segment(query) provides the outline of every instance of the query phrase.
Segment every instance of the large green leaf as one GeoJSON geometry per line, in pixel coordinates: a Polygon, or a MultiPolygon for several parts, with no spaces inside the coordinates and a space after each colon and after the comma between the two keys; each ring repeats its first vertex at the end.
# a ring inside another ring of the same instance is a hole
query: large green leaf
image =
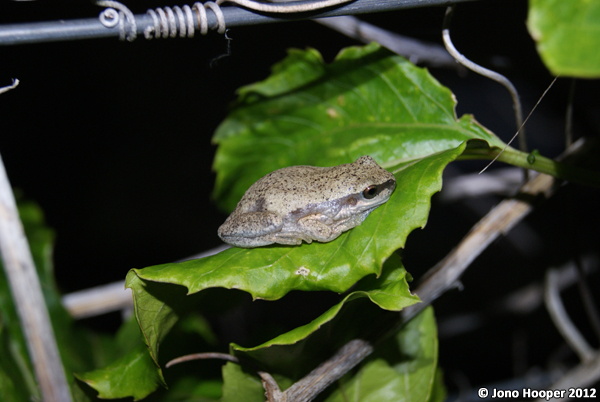
{"type": "Polygon", "coordinates": [[[138,346],[130,350],[126,355],[104,368],[76,375],[78,379],[85,382],[99,392],[98,397],[105,399],[111,399],[128,397],[132,397],[136,400],[142,399],[151,393],[160,385],[165,385],[160,369],[156,366],[145,345],[141,343],[138,346]]]}
{"type": "Polygon", "coordinates": [[[226,210],[232,210],[247,188],[258,179],[273,170],[292,165],[331,166],[350,162],[367,153],[387,169],[404,161],[417,160],[442,151],[455,148],[468,139],[477,138],[487,141],[489,145],[502,148],[503,143],[466,115],[458,121],[454,112],[455,101],[450,91],[437,82],[426,70],[416,67],[406,60],[372,44],[364,47],[345,48],[332,64],[326,65],[315,50],[291,50],[288,58],[274,67],[272,76],[262,82],[240,89],[240,99],[232,112],[216,131],[213,141],[219,145],[214,162],[217,177],[214,195],[226,210]]]}
{"type": "MultiPolygon", "coordinates": [[[[262,349],[294,344],[306,338],[336,316],[346,302],[358,298],[367,298],[381,308],[387,310],[398,311],[419,301],[418,297],[411,294],[405,277],[406,273],[399,257],[394,254],[386,262],[382,273],[378,278],[368,277],[356,284],[354,291],[344,297],[342,301],[311,322],[279,336],[254,348],[246,348],[236,345],[232,345],[232,352],[252,352],[262,349]]],[[[132,270],[128,275],[126,283],[133,291],[137,318],[154,360],[158,362],[158,353],[160,344],[174,324],[178,316],[176,311],[184,311],[186,307],[195,302],[185,295],[182,288],[154,283],[143,280],[132,270]]],[[[272,352],[261,352],[261,358],[254,352],[253,357],[259,360],[265,360],[264,355],[279,355],[278,351],[272,352]]]]}
{"type": "MultiPolygon", "coordinates": [[[[267,247],[252,249],[232,248],[213,256],[181,263],[166,264],[130,271],[125,284],[133,290],[137,317],[153,357],[158,362],[158,346],[177,319],[176,309],[190,302],[184,299],[183,288],[175,290],[170,287],[161,287],[157,282],[185,285],[189,294],[213,287],[245,290],[255,298],[278,299],[293,290],[328,290],[343,293],[366,275],[380,275],[383,262],[397,249],[403,246],[407,235],[415,228],[424,226],[428,215],[431,195],[440,189],[442,169],[465,149],[462,143],[458,148],[442,152],[400,167],[396,173],[398,184],[396,191],[387,203],[373,212],[363,224],[344,234],[332,242],[289,247],[267,247]]],[[[377,302],[386,296],[383,286],[371,297],[377,302]]]]}
{"type": "MultiPolygon", "coordinates": [[[[327,243],[315,243],[292,247],[273,246],[251,249],[232,248],[210,257],[178,263],[163,264],[133,271],[142,280],[176,284],[185,286],[190,294],[212,287],[220,287],[243,290],[251,294],[253,298],[261,298],[271,300],[279,299],[292,290],[344,292],[360,279],[370,274],[380,275],[383,262],[397,249],[403,247],[407,236],[413,229],[424,226],[427,220],[431,196],[441,188],[441,174],[446,165],[460,155],[465,145],[460,143],[457,148],[444,151],[396,168],[394,172],[397,180],[397,188],[388,202],[374,211],[363,224],[343,234],[334,241],[327,243]]],[[[144,310],[158,309],[163,314],[167,314],[160,304],[150,306],[139,300],[135,303],[142,303],[144,310]]],[[[131,272],[128,277],[133,280],[131,272]]]]}
{"type": "Polygon", "coordinates": [[[398,255],[394,254],[385,262],[382,274],[379,278],[368,277],[359,282],[341,301],[310,322],[254,347],[247,348],[234,344],[230,346],[231,353],[245,359],[249,358],[263,367],[296,379],[305,374],[322,360],[323,354],[341,346],[350,339],[358,337],[362,338],[372,336],[374,332],[381,332],[379,311],[366,303],[359,303],[360,299],[368,299],[381,309],[392,311],[398,311],[420,301],[417,296],[411,294],[406,279],[406,272],[398,255]]]}
{"type": "Polygon", "coordinates": [[[594,0],[530,0],[527,25],[532,36],[537,43],[537,48],[540,55],[545,64],[554,75],[559,75],[586,78],[600,78],[600,15],[600,1],[594,0]]]}
{"type": "Polygon", "coordinates": [[[437,373],[438,341],[433,309],[429,307],[407,324],[388,345],[381,348],[363,365],[359,371],[348,380],[341,382],[340,386],[327,398],[326,402],[344,402],[349,400],[359,402],[402,401],[413,402],[426,402],[432,399],[438,399],[444,392],[437,373]]]}

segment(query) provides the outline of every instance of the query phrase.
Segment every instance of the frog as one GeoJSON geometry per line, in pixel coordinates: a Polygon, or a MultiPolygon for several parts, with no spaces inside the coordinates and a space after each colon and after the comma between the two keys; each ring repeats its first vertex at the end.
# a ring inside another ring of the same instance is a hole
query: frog
{"type": "Polygon", "coordinates": [[[373,210],[387,202],[396,188],[396,180],[393,174],[383,168],[370,156],[361,156],[354,162],[331,167],[304,166],[294,166],[282,168],[271,172],[254,183],[245,193],[234,210],[218,230],[218,235],[224,242],[236,247],[251,248],[269,245],[276,243],[290,246],[313,242],[331,242],[343,233],[361,224],[373,210]]]}

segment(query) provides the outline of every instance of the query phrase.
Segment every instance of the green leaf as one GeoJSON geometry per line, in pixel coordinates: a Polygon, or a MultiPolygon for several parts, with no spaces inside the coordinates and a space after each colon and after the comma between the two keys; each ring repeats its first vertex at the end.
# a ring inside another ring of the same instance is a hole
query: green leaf
{"type": "Polygon", "coordinates": [[[338,303],[330,308],[323,314],[307,324],[296,328],[256,347],[246,348],[232,344],[232,351],[240,351],[249,352],[277,345],[292,345],[304,339],[335,317],[343,307],[346,302],[359,298],[366,297],[385,310],[399,311],[420,301],[418,296],[411,294],[406,279],[406,272],[398,256],[394,254],[385,264],[384,273],[378,278],[368,278],[357,285],[358,290],[352,292],[347,295],[338,303]]]}
{"type": "Polygon", "coordinates": [[[132,397],[136,400],[142,399],[154,391],[160,385],[166,386],[160,370],[155,364],[146,346],[141,343],[124,356],[108,366],[104,368],[75,375],[78,379],[85,382],[100,393],[97,395],[101,398],[110,399],[132,397]]]}
{"type": "Polygon", "coordinates": [[[429,402],[442,402],[446,400],[447,392],[444,382],[443,375],[443,371],[438,366],[435,376],[430,397],[429,402]]]}
{"type": "MultiPolygon", "coordinates": [[[[374,211],[361,225],[343,234],[333,242],[306,244],[294,247],[282,247],[274,246],[251,249],[232,248],[210,257],[178,263],[163,264],[142,269],[135,269],[127,276],[133,281],[133,273],[147,281],[170,283],[185,286],[190,294],[213,287],[244,290],[255,298],[277,300],[292,290],[314,291],[326,290],[342,293],[362,278],[371,274],[379,275],[384,261],[397,249],[403,247],[407,236],[413,229],[424,226],[429,212],[431,196],[441,188],[441,175],[444,167],[462,153],[464,144],[457,147],[396,168],[394,172],[398,182],[396,190],[388,202],[374,211]]],[[[146,311],[155,309],[164,315],[169,313],[163,310],[161,304],[136,300],[146,311]]],[[[149,331],[148,337],[155,336],[149,331]]]]}
{"type": "Polygon", "coordinates": [[[530,33],[537,44],[537,50],[545,64],[553,75],[559,75],[586,78],[600,78],[600,15],[600,2],[595,0],[530,0],[527,24],[530,33]]]}
{"type": "Polygon", "coordinates": [[[178,320],[178,316],[170,305],[176,304],[176,302],[167,303],[175,293],[165,287],[158,287],[151,283],[147,283],[142,280],[132,270],[128,272],[125,283],[126,287],[132,289],[135,310],[137,319],[146,344],[150,348],[150,353],[154,361],[158,366],[158,352],[159,344],[178,320]]]}
{"type": "Polygon", "coordinates": [[[231,362],[228,362],[223,368],[223,394],[220,402],[264,402],[265,398],[265,391],[259,378],[251,374],[244,372],[239,365],[231,362]]]}
{"type": "MultiPolygon", "coordinates": [[[[343,293],[366,275],[380,275],[383,262],[397,249],[403,246],[407,235],[415,228],[424,226],[428,215],[431,195],[441,188],[441,175],[444,167],[464,150],[463,143],[458,148],[439,153],[415,162],[397,167],[396,175],[398,182],[397,190],[386,204],[375,210],[363,224],[343,234],[333,242],[304,245],[297,247],[268,247],[252,249],[232,248],[213,256],[181,263],[166,264],[130,271],[125,284],[133,290],[137,317],[154,359],[158,361],[158,348],[161,341],[178,318],[175,310],[190,302],[183,300],[183,288],[175,290],[171,287],[161,287],[158,282],[182,285],[186,287],[189,294],[213,287],[244,290],[254,297],[273,300],[282,297],[291,290],[328,290],[343,293]]],[[[384,306],[388,284],[381,282],[381,288],[368,295],[375,302],[384,306]]]]}
{"type": "Polygon", "coordinates": [[[379,349],[374,356],[364,363],[357,373],[350,378],[343,381],[338,389],[333,392],[325,401],[330,402],[345,402],[349,400],[359,402],[405,401],[410,402],[425,402],[439,398],[439,393],[444,391],[439,382],[441,378],[436,374],[438,351],[437,332],[432,308],[429,307],[407,324],[387,346],[379,349]]]}
{"type": "Polygon", "coordinates": [[[286,59],[275,67],[272,76],[265,81],[242,88],[237,106],[216,131],[212,141],[219,145],[213,166],[217,174],[214,196],[226,210],[232,210],[247,188],[259,178],[274,170],[291,165],[331,166],[352,162],[362,155],[370,155],[383,167],[397,166],[402,162],[418,160],[436,153],[455,148],[468,139],[477,138],[485,140],[492,146],[503,148],[504,144],[499,139],[479,125],[469,115],[457,120],[454,111],[455,101],[450,91],[437,82],[426,70],[416,67],[406,60],[372,44],[364,47],[352,47],[343,50],[332,64],[326,65],[313,48],[306,51],[292,50],[286,59]]]}

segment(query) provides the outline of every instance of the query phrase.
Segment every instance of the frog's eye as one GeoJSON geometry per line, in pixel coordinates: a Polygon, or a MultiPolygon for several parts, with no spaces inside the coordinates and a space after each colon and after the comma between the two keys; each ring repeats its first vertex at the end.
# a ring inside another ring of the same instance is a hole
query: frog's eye
{"type": "Polygon", "coordinates": [[[373,185],[368,187],[363,191],[363,196],[367,199],[371,199],[378,195],[379,191],[377,186],[373,185]]]}

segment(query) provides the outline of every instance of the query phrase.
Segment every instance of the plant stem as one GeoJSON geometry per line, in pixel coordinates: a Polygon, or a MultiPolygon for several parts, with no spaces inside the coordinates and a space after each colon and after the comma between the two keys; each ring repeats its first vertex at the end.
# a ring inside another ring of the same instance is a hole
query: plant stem
{"type": "MultiPolygon", "coordinates": [[[[600,173],[575,166],[558,162],[540,155],[534,155],[525,153],[509,147],[499,156],[498,161],[504,162],[511,165],[533,170],[553,176],[557,178],[589,186],[600,188],[600,173]]],[[[500,153],[500,149],[496,148],[482,147],[467,147],[464,152],[458,159],[464,160],[477,159],[493,159],[500,153]]]]}

